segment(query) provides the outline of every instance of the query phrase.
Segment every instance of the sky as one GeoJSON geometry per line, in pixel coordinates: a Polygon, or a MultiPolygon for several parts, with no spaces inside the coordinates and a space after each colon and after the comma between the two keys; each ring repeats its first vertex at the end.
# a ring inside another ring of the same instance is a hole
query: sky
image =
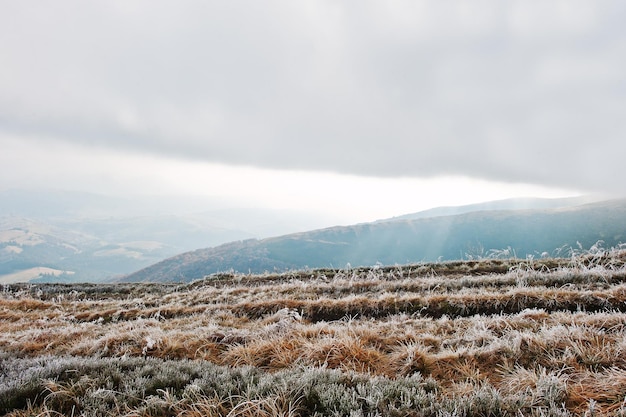
{"type": "Polygon", "coordinates": [[[130,195],[198,195],[223,198],[244,206],[298,209],[338,214],[347,221],[373,220],[443,205],[456,205],[518,196],[557,197],[585,194],[626,195],[623,166],[626,147],[626,2],[601,0],[515,0],[281,1],[119,0],[89,2],[65,0],[54,1],[0,1],[0,188],[48,188],[130,195]]]}

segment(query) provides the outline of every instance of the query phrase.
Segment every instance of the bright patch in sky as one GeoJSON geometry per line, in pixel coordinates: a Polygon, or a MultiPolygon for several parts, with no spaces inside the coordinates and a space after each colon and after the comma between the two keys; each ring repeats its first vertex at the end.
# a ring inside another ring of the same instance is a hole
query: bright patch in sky
{"type": "Polygon", "coordinates": [[[1,179],[0,188],[33,187],[49,187],[116,195],[158,195],[216,197],[236,206],[304,210],[329,215],[345,223],[365,222],[414,212],[438,206],[453,206],[507,198],[528,196],[552,198],[579,195],[577,191],[531,185],[482,180],[459,176],[444,176],[429,178],[412,178],[370,177],[322,172],[268,169],[193,161],[127,152],[123,153],[107,149],[72,146],[60,142],[25,141],[3,138],[7,152],[0,153],[0,162],[10,174],[1,179]],[[28,161],[21,161],[10,158],[12,154],[28,155],[28,161]]]}
{"type": "Polygon", "coordinates": [[[425,179],[413,178],[385,178],[356,176],[324,172],[270,170],[247,167],[238,167],[204,163],[192,163],[173,160],[153,161],[161,166],[158,175],[159,183],[171,192],[192,195],[200,194],[226,197],[230,200],[238,200],[242,205],[249,204],[280,209],[311,210],[336,215],[348,222],[365,222],[410,213],[438,206],[453,206],[500,199],[529,196],[551,198],[571,196],[580,194],[572,190],[563,190],[526,184],[504,183],[460,177],[437,177],[425,179]]]}

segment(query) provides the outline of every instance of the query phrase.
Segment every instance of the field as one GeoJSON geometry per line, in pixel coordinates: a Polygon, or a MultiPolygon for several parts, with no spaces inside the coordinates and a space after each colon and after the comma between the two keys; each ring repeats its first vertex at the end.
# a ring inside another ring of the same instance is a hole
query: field
{"type": "Polygon", "coordinates": [[[493,259],[386,267],[315,270],[263,275],[216,274],[190,284],[44,285],[5,285],[0,296],[0,415],[21,416],[348,416],[594,416],[626,414],[626,251],[602,251],[560,259],[493,259]]]}

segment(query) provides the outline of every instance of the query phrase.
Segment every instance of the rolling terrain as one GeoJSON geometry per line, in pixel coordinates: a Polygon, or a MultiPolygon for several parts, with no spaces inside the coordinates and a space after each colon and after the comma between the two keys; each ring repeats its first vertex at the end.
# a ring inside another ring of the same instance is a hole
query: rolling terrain
{"type": "Polygon", "coordinates": [[[218,201],[197,201],[181,199],[136,198],[124,199],[85,193],[12,190],[0,192],[0,283],[21,282],[95,282],[110,281],[182,252],[241,239],[260,237],[306,229],[326,222],[306,213],[270,210],[251,210],[226,208],[218,201]]]}
{"type": "Polygon", "coordinates": [[[196,245],[217,244],[238,237],[250,237],[244,232],[237,233],[194,223],[185,219],[169,216],[105,219],[34,219],[11,216],[0,217],[0,281],[88,281],[95,282],[113,279],[159,261],[187,249],[196,247],[183,244],[183,235],[188,236],[188,244],[196,245]]]}
{"type": "Polygon", "coordinates": [[[612,200],[588,204],[545,209],[507,210],[482,210],[453,215],[437,215],[429,218],[417,215],[343,227],[335,227],[259,240],[253,239],[233,242],[215,247],[187,252],[165,260],[129,275],[121,280],[125,282],[162,282],[175,281],[186,282],[216,273],[232,271],[244,273],[282,272],[293,269],[356,266],[390,265],[463,259],[478,259],[486,257],[515,256],[519,258],[555,256],[567,256],[571,250],[589,249],[599,241],[607,247],[616,247],[626,240],[626,200],[612,200]]]}
{"type": "Polygon", "coordinates": [[[14,417],[39,416],[292,416],[451,417],[474,416],[626,416],[626,252],[596,247],[592,252],[556,259],[496,259],[412,264],[389,267],[327,269],[296,271],[280,274],[218,274],[187,284],[71,284],[5,285],[0,293],[0,414],[14,417]]]}

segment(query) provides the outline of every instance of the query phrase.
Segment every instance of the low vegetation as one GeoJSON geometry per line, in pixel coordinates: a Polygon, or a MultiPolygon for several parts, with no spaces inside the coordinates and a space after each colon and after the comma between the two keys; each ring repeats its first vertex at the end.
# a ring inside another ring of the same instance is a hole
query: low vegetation
{"type": "Polygon", "coordinates": [[[590,248],[601,239],[607,247],[617,247],[626,235],[626,198],[561,209],[543,210],[487,210],[454,215],[436,215],[432,217],[408,216],[376,222],[334,227],[258,240],[245,240],[179,254],[121,278],[124,282],[165,282],[180,281],[189,282],[217,272],[228,270],[250,273],[277,272],[351,264],[356,266],[380,264],[389,265],[449,261],[462,258],[481,259],[487,257],[504,257],[551,256],[560,257],[572,248],[590,248]],[[499,250],[489,250],[489,248],[507,248],[499,250]]]}
{"type": "Polygon", "coordinates": [[[559,259],[490,259],[387,267],[309,270],[272,275],[216,274],[188,284],[79,284],[4,285],[0,296],[0,414],[12,416],[269,416],[626,416],[626,251],[597,249],[592,252],[559,259]]]}

